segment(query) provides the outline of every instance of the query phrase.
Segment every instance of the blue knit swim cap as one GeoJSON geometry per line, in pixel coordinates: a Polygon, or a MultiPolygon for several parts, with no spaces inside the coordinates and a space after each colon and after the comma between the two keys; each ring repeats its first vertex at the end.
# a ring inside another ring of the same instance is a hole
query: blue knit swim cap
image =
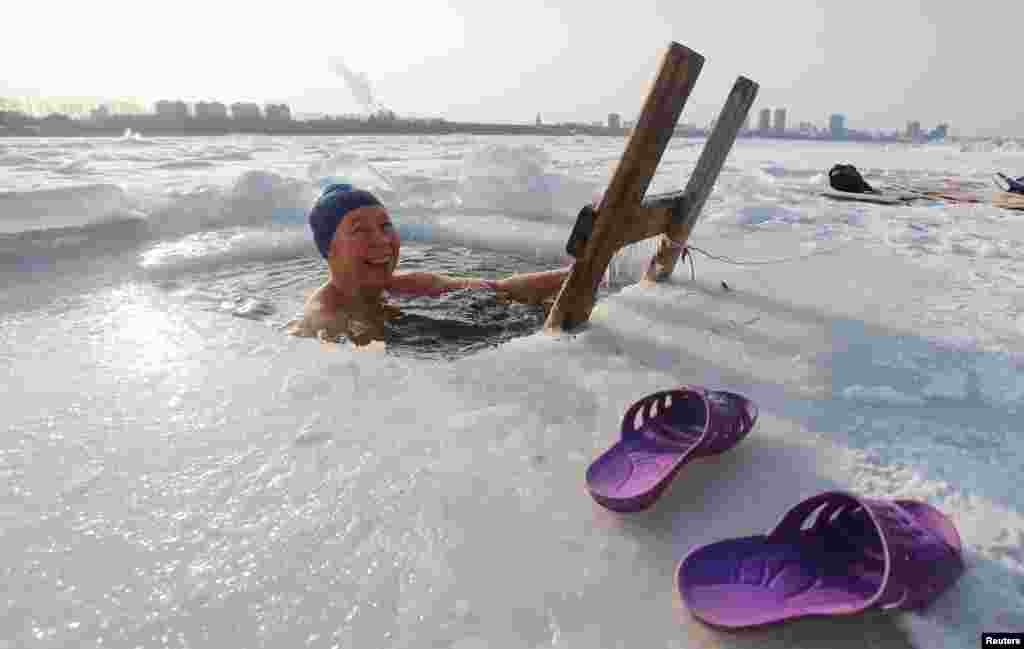
{"type": "Polygon", "coordinates": [[[330,246],[338,225],[347,213],[357,208],[371,206],[382,206],[379,200],[368,191],[356,189],[350,184],[333,184],[326,187],[309,213],[309,223],[313,233],[316,244],[322,256],[327,259],[330,246]]]}

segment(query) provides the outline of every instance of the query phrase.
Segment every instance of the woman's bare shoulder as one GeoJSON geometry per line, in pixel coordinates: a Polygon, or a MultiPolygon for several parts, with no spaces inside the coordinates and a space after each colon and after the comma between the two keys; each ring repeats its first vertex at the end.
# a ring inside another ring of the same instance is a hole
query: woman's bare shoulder
{"type": "Polygon", "coordinates": [[[288,333],[296,336],[313,337],[336,336],[343,324],[340,312],[330,306],[325,298],[325,287],[320,287],[307,300],[304,306],[302,318],[290,321],[287,325],[288,333]]]}

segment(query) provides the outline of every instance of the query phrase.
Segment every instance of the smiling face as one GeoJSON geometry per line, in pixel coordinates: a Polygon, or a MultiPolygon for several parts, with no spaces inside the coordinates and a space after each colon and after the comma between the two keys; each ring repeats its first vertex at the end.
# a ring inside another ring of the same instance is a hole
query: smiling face
{"type": "Polygon", "coordinates": [[[379,206],[367,206],[358,208],[346,214],[338,226],[331,244],[328,262],[335,279],[354,290],[366,288],[374,289],[384,287],[398,265],[400,239],[385,209],[379,206]]]}

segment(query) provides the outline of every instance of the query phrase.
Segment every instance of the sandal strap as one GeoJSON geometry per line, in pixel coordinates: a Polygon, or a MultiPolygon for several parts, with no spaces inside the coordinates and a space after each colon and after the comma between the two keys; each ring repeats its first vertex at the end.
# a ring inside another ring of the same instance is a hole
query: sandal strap
{"type": "Polygon", "coordinates": [[[885,608],[921,608],[932,601],[955,581],[963,571],[963,562],[959,549],[950,546],[940,534],[922,523],[897,502],[859,497],[851,493],[835,491],[823,493],[808,499],[791,508],[768,536],[775,538],[798,538],[802,535],[818,535],[830,529],[845,535],[853,542],[859,542],[868,563],[873,558],[869,548],[862,545],[874,539],[880,542],[878,559],[883,562],[882,579],[879,589],[864,605],[885,608]],[[818,516],[811,526],[804,530],[805,525],[814,514],[818,516]]]}
{"type": "Polygon", "coordinates": [[[622,439],[637,437],[643,431],[667,446],[693,452],[696,457],[715,455],[733,447],[749,433],[757,418],[757,409],[753,402],[740,395],[724,391],[712,391],[698,385],[684,385],[677,389],[656,392],[641,399],[632,405],[624,415],[621,428],[622,439]],[[693,425],[685,428],[674,426],[666,415],[673,409],[686,407],[695,399],[699,400],[704,414],[704,421],[696,420],[693,425]]]}
{"type": "Polygon", "coordinates": [[[715,455],[730,449],[748,435],[756,422],[758,411],[756,405],[748,399],[735,393],[724,391],[712,391],[704,390],[704,396],[710,412],[708,433],[697,452],[702,456],[715,455]]]}
{"type": "MultiPolygon", "coordinates": [[[[639,437],[641,430],[656,437],[659,443],[682,450],[694,450],[693,432],[681,430],[664,421],[664,415],[673,409],[684,407],[684,403],[695,398],[702,400],[702,406],[707,414],[707,403],[702,393],[684,386],[683,388],[656,392],[641,399],[632,405],[624,415],[621,428],[622,440],[639,437]]],[[[707,434],[707,415],[705,414],[705,423],[698,435],[704,438],[707,434]]]]}

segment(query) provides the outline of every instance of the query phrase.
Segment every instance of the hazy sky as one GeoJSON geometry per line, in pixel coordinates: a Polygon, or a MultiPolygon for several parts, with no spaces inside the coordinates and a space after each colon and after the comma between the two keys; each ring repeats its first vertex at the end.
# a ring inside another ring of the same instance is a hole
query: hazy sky
{"type": "Polygon", "coordinates": [[[182,0],[163,4],[97,0],[71,3],[14,2],[5,8],[0,40],[0,95],[87,96],[140,99],[149,104],[158,99],[288,102],[294,112],[358,113],[361,106],[331,61],[334,57],[370,80],[375,100],[400,114],[444,117],[453,120],[531,122],[539,111],[545,121],[602,121],[611,111],[635,118],[666,43],[675,40],[705,55],[705,68],[680,121],[704,124],[715,116],[737,74],[747,76],[762,84],[755,108],[786,106],[790,125],[806,120],[825,126],[830,112],[846,113],[851,128],[904,128],[909,119],[919,119],[926,128],[947,120],[958,134],[1024,134],[1024,92],[1020,53],[1024,35],[1024,1],[957,2],[913,0],[783,0],[751,2],[634,0],[627,3],[599,3],[594,0],[492,2],[488,0],[331,1],[297,0],[266,3],[182,0]]]}

